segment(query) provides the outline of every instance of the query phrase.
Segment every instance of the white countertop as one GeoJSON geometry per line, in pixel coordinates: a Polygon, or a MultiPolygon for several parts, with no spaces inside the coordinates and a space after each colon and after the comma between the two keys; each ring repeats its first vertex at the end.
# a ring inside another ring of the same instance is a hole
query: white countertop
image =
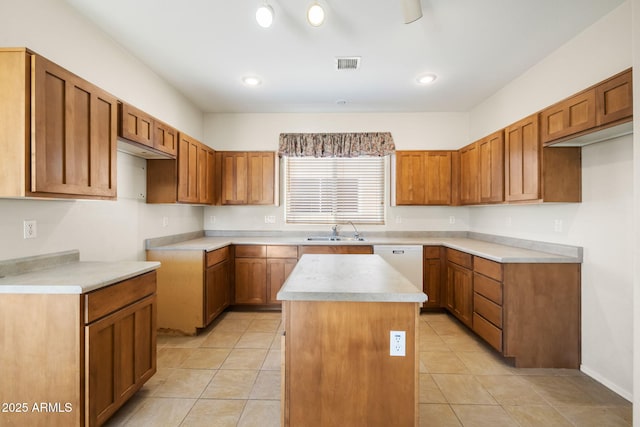
{"type": "Polygon", "coordinates": [[[413,285],[413,284],[378,255],[311,255],[307,254],[302,256],[287,280],[277,295],[278,300],[333,301],[382,302],[410,302],[417,303],[427,301],[427,296],[413,285]]]}
{"type": "Polygon", "coordinates": [[[150,250],[196,250],[211,251],[232,244],[287,245],[439,245],[458,250],[501,263],[580,263],[581,259],[576,257],[559,255],[551,253],[516,247],[468,238],[450,237],[373,237],[364,241],[309,241],[302,237],[226,237],[203,237],[163,246],[155,247],[150,250]]]}
{"type": "Polygon", "coordinates": [[[160,262],[124,261],[122,262],[75,262],[63,264],[31,272],[0,278],[0,294],[6,293],[33,294],[83,294],[136,276],[160,268],[160,262]]]}

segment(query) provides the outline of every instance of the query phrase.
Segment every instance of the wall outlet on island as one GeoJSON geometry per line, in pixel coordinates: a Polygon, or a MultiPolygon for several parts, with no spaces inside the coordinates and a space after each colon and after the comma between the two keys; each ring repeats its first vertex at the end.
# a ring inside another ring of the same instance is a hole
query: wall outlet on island
{"type": "Polygon", "coordinates": [[[390,331],[390,356],[406,356],[406,331],[390,331]]]}

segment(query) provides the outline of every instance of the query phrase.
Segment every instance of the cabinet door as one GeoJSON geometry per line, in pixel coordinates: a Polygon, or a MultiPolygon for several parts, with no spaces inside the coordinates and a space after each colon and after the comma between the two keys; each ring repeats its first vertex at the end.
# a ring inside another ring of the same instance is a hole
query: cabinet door
{"type": "Polygon", "coordinates": [[[423,291],[428,297],[428,301],[424,303],[423,307],[428,308],[437,308],[441,306],[441,287],[442,281],[441,270],[441,261],[438,257],[437,259],[424,259],[423,270],[423,291]]]}
{"type": "Polygon", "coordinates": [[[119,127],[118,125],[119,134],[122,138],[142,144],[153,148],[154,126],[152,117],[140,110],[126,103],[122,103],[119,107],[119,127]]]}
{"type": "Polygon", "coordinates": [[[206,325],[210,324],[230,303],[230,287],[228,270],[229,266],[229,261],[224,261],[206,270],[205,285],[205,317],[204,315],[206,325]]]}
{"type": "Polygon", "coordinates": [[[424,152],[418,151],[405,151],[407,152],[398,151],[396,154],[396,205],[421,205],[425,203],[425,167],[424,152]]]}
{"type": "Polygon", "coordinates": [[[632,73],[630,69],[620,74],[609,79],[596,87],[597,121],[597,125],[603,125],[633,117],[633,104],[632,73]]]}
{"type": "Polygon", "coordinates": [[[87,368],[85,380],[86,397],[85,401],[87,425],[101,425],[156,372],[156,296],[152,295],[85,327],[87,342],[85,350],[87,368]]]}
{"type": "Polygon", "coordinates": [[[472,271],[457,265],[449,262],[447,266],[447,306],[454,315],[465,324],[470,327],[472,326],[473,306],[473,278],[472,271]]]}
{"type": "Polygon", "coordinates": [[[452,159],[451,152],[443,151],[430,151],[425,153],[425,204],[430,205],[451,205],[452,168],[452,159]]]}
{"type": "Polygon", "coordinates": [[[297,262],[297,259],[267,259],[267,304],[281,304],[281,302],[277,300],[277,294],[284,283],[294,268],[297,262]]]}
{"type": "Polygon", "coordinates": [[[198,184],[198,159],[200,155],[200,144],[194,139],[185,134],[180,133],[178,147],[179,151],[178,156],[178,202],[199,203],[198,184]]]}
{"type": "Polygon", "coordinates": [[[32,59],[35,72],[33,78],[34,101],[32,105],[32,123],[34,127],[31,149],[32,162],[31,167],[31,191],[64,195],[95,196],[101,198],[116,198],[116,186],[117,102],[116,98],[42,57],[34,55],[32,59]]]}
{"type": "Polygon", "coordinates": [[[224,152],[221,157],[222,159],[222,186],[221,203],[225,205],[246,204],[248,197],[247,168],[248,170],[247,160],[247,156],[245,152],[224,152]]]}
{"type": "Polygon", "coordinates": [[[177,156],[178,148],[178,131],[174,128],[158,120],[154,120],[154,124],[153,147],[158,150],[175,157],[177,156]]]}
{"type": "Polygon", "coordinates": [[[214,174],[215,170],[214,163],[214,151],[203,145],[199,145],[198,150],[198,202],[205,204],[213,204],[214,200],[214,174]]]}
{"type": "Polygon", "coordinates": [[[248,198],[247,203],[251,205],[265,205],[274,204],[275,174],[275,153],[271,152],[249,152],[247,156],[248,167],[247,176],[248,186],[247,190],[248,194],[248,198]]]}
{"type": "Polygon", "coordinates": [[[480,162],[479,161],[480,193],[480,202],[485,203],[495,203],[504,201],[504,135],[502,129],[478,142],[480,162]]]}
{"type": "Polygon", "coordinates": [[[540,196],[540,155],[541,151],[538,132],[538,115],[532,115],[507,127],[505,131],[505,200],[512,201],[539,200],[540,196]]]}
{"type": "Polygon", "coordinates": [[[477,143],[473,143],[461,149],[460,150],[460,200],[462,204],[474,204],[479,202],[478,179],[479,177],[479,162],[478,147],[477,143]]]}
{"type": "Polygon", "coordinates": [[[596,97],[595,90],[592,89],[562,101],[544,110],[540,113],[541,127],[541,139],[543,143],[559,139],[591,128],[596,125],[596,97]]]}
{"type": "Polygon", "coordinates": [[[235,263],[235,304],[265,304],[267,299],[266,266],[266,258],[236,258],[235,263]]]}

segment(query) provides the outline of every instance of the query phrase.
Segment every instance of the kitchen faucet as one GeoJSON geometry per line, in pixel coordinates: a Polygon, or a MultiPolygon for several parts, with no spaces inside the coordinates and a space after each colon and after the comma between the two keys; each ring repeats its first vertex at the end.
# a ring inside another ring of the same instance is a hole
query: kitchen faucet
{"type": "Polygon", "coordinates": [[[348,221],[348,222],[354,229],[354,239],[357,240],[360,238],[360,235],[356,227],[352,221],[348,221]]]}
{"type": "Polygon", "coordinates": [[[332,226],[332,233],[331,238],[334,239],[338,237],[338,224],[336,224],[332,226]]]}

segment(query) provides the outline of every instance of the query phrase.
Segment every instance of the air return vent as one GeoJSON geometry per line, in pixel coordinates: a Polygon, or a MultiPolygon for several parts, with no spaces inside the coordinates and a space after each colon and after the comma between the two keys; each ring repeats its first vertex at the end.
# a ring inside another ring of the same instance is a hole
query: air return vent
{"type": "Polygon", "coordinates": [[[336,70],[340,71],[345,70],[354,70],[358,69],[360,65],[361,57],[335,57],[336,70]]]}

